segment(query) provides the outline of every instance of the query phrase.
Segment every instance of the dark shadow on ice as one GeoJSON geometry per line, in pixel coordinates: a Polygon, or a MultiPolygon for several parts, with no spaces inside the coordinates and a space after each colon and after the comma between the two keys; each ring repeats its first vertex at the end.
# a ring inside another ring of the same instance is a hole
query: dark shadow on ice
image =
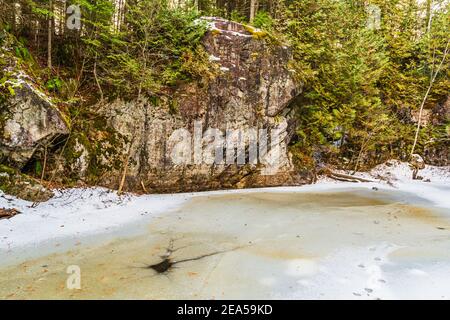
{"type": "Polygon", "coordinates": [[[171,258],[174,252],[181,250],[188,246],[180,247],[182,248],[173,249],[174,241],[175,240],[171,240],[165,254],[160,258],[163,260],[155,264],[146,266],[145,269],[150,269],[154,271],[158,274],[166,274],[172,270],[176,265],[188,262],[196,261],[217,255],[223,254],[237,250],[243,248],[244,246],[237,247],[227,250],[217,251],[197,256],[197,257],[182,259],[184,260],[175,260],[171,258]]]}

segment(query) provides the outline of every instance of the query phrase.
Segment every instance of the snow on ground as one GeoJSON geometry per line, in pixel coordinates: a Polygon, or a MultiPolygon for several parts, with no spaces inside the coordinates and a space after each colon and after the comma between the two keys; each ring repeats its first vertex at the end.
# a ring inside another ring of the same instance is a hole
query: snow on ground
{"type": "MultiPolygon", "coordinates": [[[[419,172],[419,176],[421,176],[423,180],[412,180],[412,171],[407,163],[393,160],[377,166],[370,171],[364,173],[358,172],[353,176],[371,180],[381,188],[392,189],[412,193],[419,197],[423,198],[432,202],[437,206],[446,208],[450,208],[450,166],[443,167],[429,166],[419,172]]],[[[343,185],[341,182],[337,182],[329,178],[321,178],[318,184],[326,184],[333,183],[343,185]]],[[[351,172],[339,171],[342,173],[351,174],[351,172]]],[[[362,183],[359,185],[367,185],[367,183],[362,183]]],[[[353,182],[349,184],[355,185],[353,182]]]]}
{"type": "Polygon", "coordinates": [[[428,166],[419,172],[419,176],[423,176],[423,180],[412,180],[412,171],[408,163],[395,160],[391,160],[383,164],[377,166],[367,173],[356,173],[355,176],[382,182],[390,181],[392,184],[417,183],[421,184],[421,182],[446,183],[450,185],[450,166],[444,167],[428,166]]]}
{"type": "Polygon", "coordinates": [[[166,212],[182,204],[188,198],[183,195],[151,195],[139,197],[131,195],[118,196],[116,192],[101,188],[90,188],[86,189],[72,189],[56,191],[55,197],[48,201],[33,207],[33,203],[25,201],[0,193],[0,208],[16,208],[22,213],[9,220],[0,220],[0,251],[23,246],[34,245],[47,240],[75,236],[79,236],[112,231],[127,224],[138,221],[144,217],[153,216],[166,212]]]}

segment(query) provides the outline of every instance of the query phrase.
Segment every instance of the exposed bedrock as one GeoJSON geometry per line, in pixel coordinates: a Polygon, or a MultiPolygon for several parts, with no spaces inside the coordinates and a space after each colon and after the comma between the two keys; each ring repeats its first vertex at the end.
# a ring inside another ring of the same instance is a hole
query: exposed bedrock
{"type": "Polygon", "coordinates": [[[117,189],[124,180],[124,191],[153,192],[177,192],[232,188],[290,185],[299,183],[303,180],[295,173],[287,147],[296,125],[290,115],[290,105],[301,92],[301,84],[295,82],[293,71],[288,68],[293,55],[288,47],[275,41],[262,31],[240,24],[217,18],[204,18],[209,27],[202,43],[210,58],[215,74],[214,78],[196,80],[179,85],[157,98],[141,98],[129,101],[117,100],[91,107],[93,116],[83,119],[83,127],[73,128],[70,134],[63,117],[55,106],[29,82],[24,80],[17,88],[15,97],[11,98],[2,118],[0,149],[4,160],[18,169],[38,159],[42,163],[42,152],[36,153],[38,149],[60,136],[69,137],[67,143],[61,144],[62,149],[53,150],[45,173],[57,182],[77,182],[104,186],[117,189]]]}
{"type": "Polygon", "coordinates": [[[116,168],[103,176],[100,183],[110,187],[118,185],[124,166],[128,164],[126,175],[126,190],[135,190],[165,192],[193,191],[213,189],[288,185],[299,183],[300,179],[295,173],[286,146],[290,139],[294,126],[289,117],[290,103],[299,95],[301,86],[295,82],[292,72],[288,66],[292,56],[288,47],[268,41],[262,32],[237,23],[215,18],[207,18],[209,30],[202,41],[212,63],[217,65],[218,75],[206,85],[195,81],[179,87],[167,98],[126,102],[118,101],[101,107],[99,113],[106,119],[107,125],[114,129],[124,141],[124,152],[120,158],[115,158],[116,168]]]}

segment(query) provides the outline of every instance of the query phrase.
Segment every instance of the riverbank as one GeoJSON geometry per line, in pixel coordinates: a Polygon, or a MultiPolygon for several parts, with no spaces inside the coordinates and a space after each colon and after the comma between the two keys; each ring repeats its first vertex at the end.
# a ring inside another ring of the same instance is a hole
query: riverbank
{"type": "Polygon", "coordinates": [[[6,252],[15,248],[39,244],[39,243],[66,237],[80,237],[95,234],[110,233],[128,224],[137,224],[141,221],[150,219],[171,211],[194,198],[212,195],[243,194],[265,192],[309,192],[339,190],[343,190],[356,187],[364,189],[396,190],[413,194],[417,197],[431,202],[432,207],[450,208],[450,197],[447,196],[450,191],[450,168],[429,166],[420,172],[424,180],[411,180],[411,171],[406,163],[392,161],[391,163],[378,166],[368,173],[357,173],[356,176],[374,181],[366,183],[349,183],[339,182],[323,177],[316,184],[296,187],[288,187],[253,189],[177,194],[136,196],[129,194],[120,196],[114,191],[98,188],[57,190],[54,198],[47,202],[35,205],[3,194],[0,195],[0,207],[18,210],[22,213],[11,219],[0,222],[0,252],[6,252]]]}
{"type": "Polygon", "coordinates": [[[391,178],[367,183],[342,183],[321,179],[318,184],[300,187],[223,191],[173,195],[121,196],[104,189],[78,189],[59,191],[57,197],[34,208],[27,203],[3,195],[0,199],[0,207],[16,208],[23,213],[0,223],[1,288],[0,296],[8,298],[142,298],[147,299],[276,298],[285,299],[333,298],[380,299],[399,298],[450,298],[447,270],[450,266],[450,205],[446,198],[450,185],[445,168],[428,168],[420,173],[431,182],[409,180],[404,164],[387,169],[379,168],[362,176],[372,179],[381,173],[391,178]],[[65,289],[66,269],[68,265],[79,265],[83,273],[83,288],[80,292],[65,289]],[[175,261],[182,262],[168,273],[161,275],[152,268],[168,253],[175,261]]]}

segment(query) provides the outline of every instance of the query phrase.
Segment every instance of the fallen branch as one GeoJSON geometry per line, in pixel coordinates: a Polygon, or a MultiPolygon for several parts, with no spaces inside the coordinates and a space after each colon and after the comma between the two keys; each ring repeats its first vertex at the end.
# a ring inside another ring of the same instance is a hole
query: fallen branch
{"type": "Polygon", "coordinates": [[[128,167],[130,158],[130,153],[128,153],[126,157],[124,162],[123,171],[120,183],[118,190],[118,195],[120,195],[123,193],[123,189],[125,182],[127,174],[128,167]]]}
{"type": "Polygon", "coordinates": [[[326,169],[325,172],[326,176],[327,176],[335,180],[346,182],[352,182],[356,183],[363,182],[375,182],[372,180],[366,179],[358,177],[356,177],[352,175],[350,175],[339,173],[334,172],[329,169],[326,169]]]}
{"type": "Polygon", "coordinates": [[[42,185],[45,177],[46,168],[47,164],[47,144],[44,148],[44,158],[42,171],[41,176],[40,182],[42,185]]]}
{"type": "Polygon", "coordinates": [[[141,180],[140,182],[143,190],[147,195],[148,193],[148,192],[143,181],[141,180]]]}
{"type": "Polygon", "coordinates": [[[206,258],[230,252],[235,251],[248,246],[249,245],[239,246],[228,250],[216,251],[212,252],[201,255],[194,257],[181,260],[172,260],[172,254],[177,251],[189,247],[187,246],[174,249],[174,241],[175,240],[171,239],[168,247],[165,254],[161,258],[163,260],[156,264],[146,266],[145,269],[151,269],[160,274],[164,274],[170,271],[174,267],[178,264],[182,264],[188,262],[197,261],[206,258]]]}
{"type": "Polygon", "coordinates": [[[21,213],[21,212],[15,209],[10,209],[0,208],[0,220],[7,219],[9,219],[8,220],[17,215],[21,213]]]}

